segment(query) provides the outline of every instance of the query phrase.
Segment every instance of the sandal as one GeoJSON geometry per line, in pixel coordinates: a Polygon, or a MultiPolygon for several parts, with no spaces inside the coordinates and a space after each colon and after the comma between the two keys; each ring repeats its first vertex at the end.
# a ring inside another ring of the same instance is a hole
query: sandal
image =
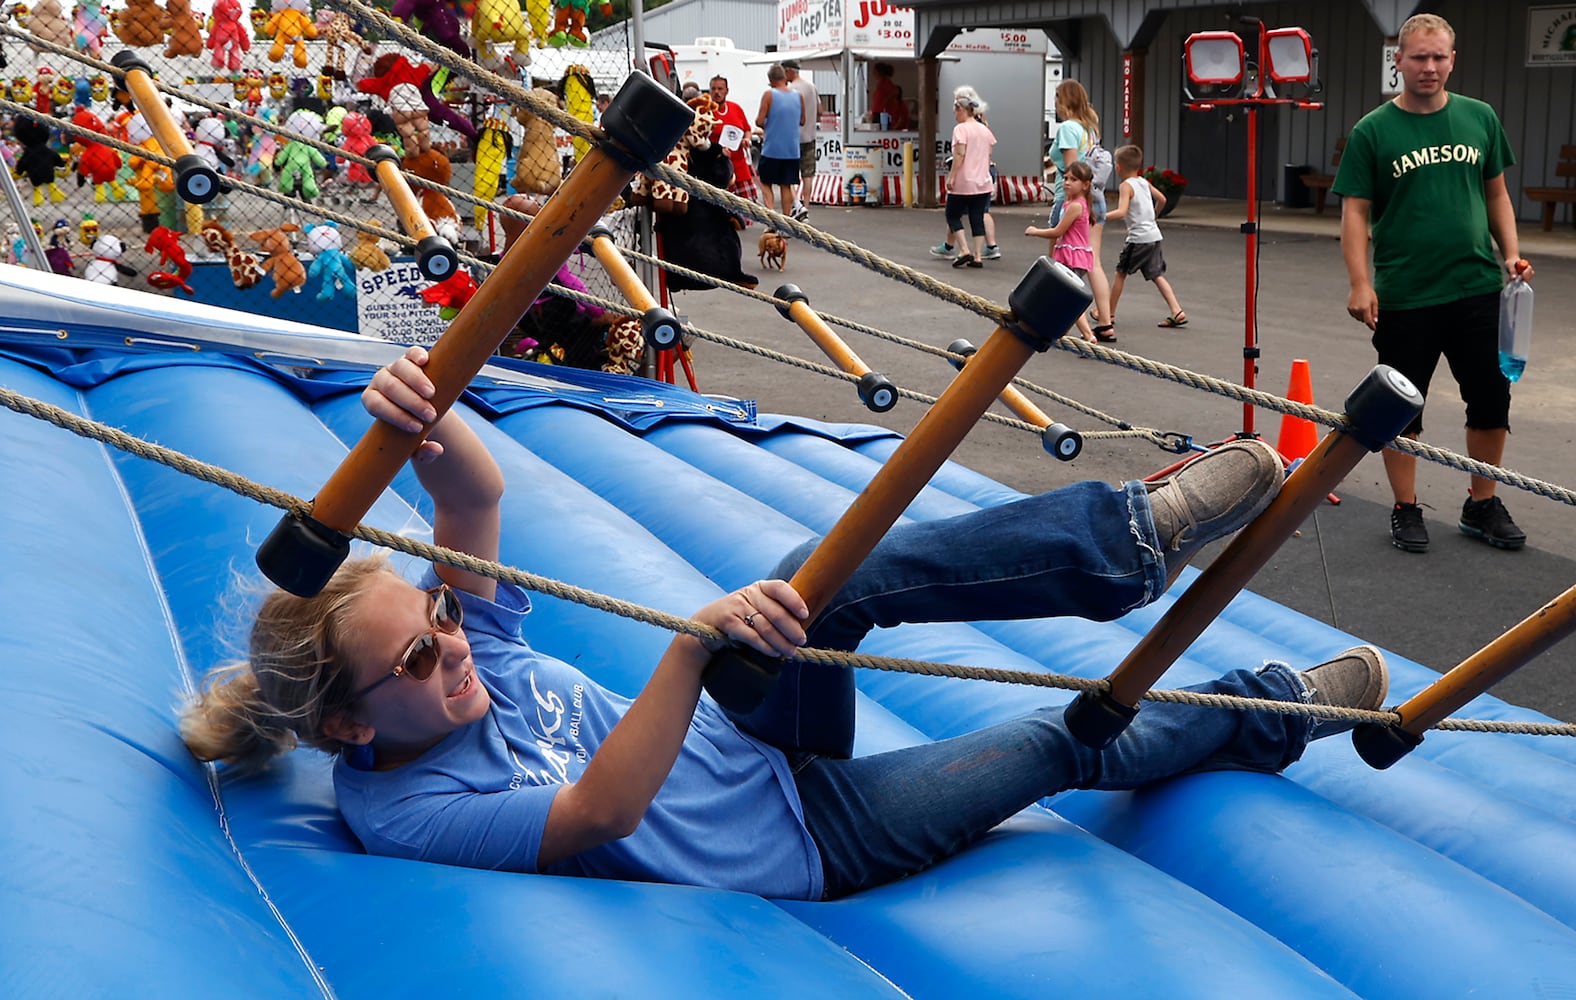
{"type": "Polygon", "coordinates": [[[1174,315],[1170,316],[1156,325],[1160,328],[1180,328],[1186,326],[1188,322],[1188,318],[1185,311],[1180,311],[1174,315]]]}
{"type": "Polygon", "coordinates": [[[1116,342],[1117,338],[1114,334],[1107,332],[1114,329],[1114,324],[1107,324],[1094,326],[1093,331],[1094,336],[1098,342],[1108,343],[1112,343],[1116,342]]]}

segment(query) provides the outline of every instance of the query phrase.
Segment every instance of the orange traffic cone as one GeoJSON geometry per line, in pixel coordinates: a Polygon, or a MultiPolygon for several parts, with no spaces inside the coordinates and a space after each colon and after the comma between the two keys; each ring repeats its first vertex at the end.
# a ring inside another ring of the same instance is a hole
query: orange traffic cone
{"type": "MultiPolygon", "coordinates": [[[[1306,458],[1316,446],[1318,442],[1317,426],[1313,421],[1283,413],[1277,448],[1288,463],[1306,458]]],[[[1314,403],[1309,362],[1303,359],[1297,359],[1292,362],[1291,376],[1286,396],[1290,401],[1310,405],[1314,403]]]]}

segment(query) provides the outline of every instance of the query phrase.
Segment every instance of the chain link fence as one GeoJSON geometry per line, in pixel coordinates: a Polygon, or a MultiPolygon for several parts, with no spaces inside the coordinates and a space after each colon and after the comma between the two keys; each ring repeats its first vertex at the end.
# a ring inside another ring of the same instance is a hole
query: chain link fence
{"type": "MultiPolygon", "coordinates": [[[[54,0],[0,8],[0,95],[13,103],[4,116],[5,156],[28,219],[7,219],[8,259],[25,261],[21,226],[37,227],[55,270],[171,295],[191,291],[174,251],[193,267],[233,264],[232,253],[252,254],[277,280],[242,289],[246,308],[278,316],[289,295],[273,296],[279,273],[315,275],[319,258],[342,252],[362,285],[404,252],[395,242],[347,229],[399,230],[395,215],[368,168],[345,158],[380,142],[394,147],[406,172],[456,189],[454,199],[414,185],[437,229],[460,249],[482,256],[503,252],[504,230],[497,206],[512,193],[549,197],[586,148],[576,139],[332,6],[310,7],[308,0],[278,0],[247,10],[236,0],[213,0],[212,10],[191,11],[185,0],[130,0],[119,9],[86,0],[67,12],[54,0]],[[203,207],[181,203],[168,168],[64,129],[65,121],[162,154],[159,143],[104,64],[123,49],[135,52],[160,84],[180,90],[166,100],[196,152],[225,177],[283,194],[290,205],[235,187],[203,207]],[[201,237],[216,224],[227,231],[230,243],[201,237]],[[323,210],[353,221],[321,228],[323,210]],[[301,268],[269,266],[278,254],[294,257],[301,268]]],[[[522,0],[477,0],[463,7],[425,0],[396,0],[379,6],[445,46],[590,122],[634,66],[626,30],[601,30],[612,11],[599,5],[522,0]]],[[[591,294],[618,301],[616,288],[588,253],[565,266],[591,294]]],[[[621,247],[638,248],[639,216],[625,207],[606,219],[621,247]]],[[[286,292],[303,299],[302,319],[326,317],[313,283],[291,279],[286,292]]],[[[237,306],[227,287],[222,305],[237,306]]]]}

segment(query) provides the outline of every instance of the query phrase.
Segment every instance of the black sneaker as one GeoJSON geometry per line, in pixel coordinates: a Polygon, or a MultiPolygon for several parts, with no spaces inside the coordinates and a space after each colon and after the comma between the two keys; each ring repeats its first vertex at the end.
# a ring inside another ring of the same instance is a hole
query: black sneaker
{"type": "Polygon", "coordinates": [[[1392,543],[1395,547],[1404,551],[1420,553],[1428,551],[1429,539],[1421,506],[1415,503],[1396,503],[1392,511],[1391,520],[1392,543]]]}
{"type": "Polygon", "coordinates": [[[1519,550],[1525,545],[1526,537],[1496,495],[1480,501],[1469,499],[1464,503],[1459,524],[1462,533],[1478,538],[1494,547],[1510,550],[1519,550]]]}

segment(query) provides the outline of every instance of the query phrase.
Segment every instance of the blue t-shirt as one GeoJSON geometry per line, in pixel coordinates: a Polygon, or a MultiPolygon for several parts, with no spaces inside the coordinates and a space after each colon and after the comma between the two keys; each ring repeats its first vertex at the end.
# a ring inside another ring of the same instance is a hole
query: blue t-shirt
{"type": "MultiPolygon", "coordinates": [[[[369,751],[341,755],[334,770],[337,804],[350,827],[370,853],[478,868],[534,872],[549,809],[559,788],[580,778],[590,758],[630,705],[566,663],[533,651],[519,633],[531,602],[519,588],[499,582],[497,603],[461,593],[476,674],[491,694],[492,706],[483,719],[457,730],[413,762],[389,771],[371,771],[369,751]]],[[[740,732],[709,697],[702,697],[679,756],[636,832],[551,866],[544,873],[698,885],[742,891],[775,898],[819,899],[824,888],[819,854],[804,825],[800,799],[783,753],[740,732]]]]}

